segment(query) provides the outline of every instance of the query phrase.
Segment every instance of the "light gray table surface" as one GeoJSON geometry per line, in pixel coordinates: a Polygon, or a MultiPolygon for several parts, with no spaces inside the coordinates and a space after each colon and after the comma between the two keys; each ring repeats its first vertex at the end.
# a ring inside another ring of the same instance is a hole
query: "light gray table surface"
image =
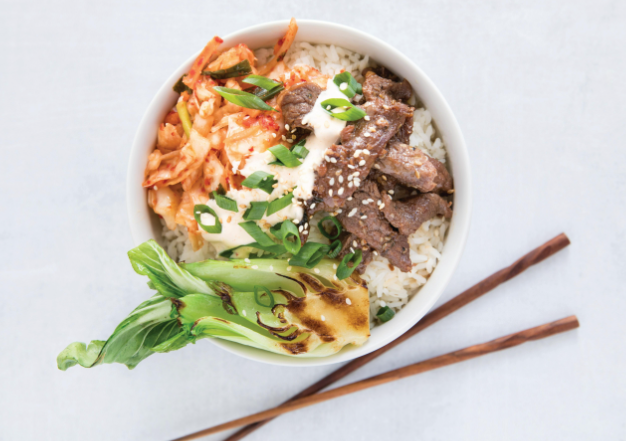
{"type": "Polygon", "coordinates": [[[334,370],[337,366],[286,369],[245,360],[203,341],[176,353],[152,356],[131,372],[119,364],[58,372],[54,358],[70,342],[106,338],[119,320],[150,293],[143,279],[133,273],[125,254],[132,246],[125,206],[125,171],[134,132],[152,96],[171,72],[214,35],[224,35],[252,24],[295,16],[341,22],[366,31],[390,43],[414,60],[440,88],[458,118],[471,155],[475,203],[469,240],[457,270],[439,304],[562,231],[572,239],[572,246],[348,377],[342,384],[571,314],[579,315],[580,330],[439,370],[295,412],[263,428],[249,440],[626,440],[626,330],[625,177],[626,143],[626,1],[343,1],[273,2],[262,0],[241,2],[191,1],[34,2],[1,0],[0,5],[0,185],[1,189],[0,254],[0,440],[165,440],[273,406],[334,370]]]}

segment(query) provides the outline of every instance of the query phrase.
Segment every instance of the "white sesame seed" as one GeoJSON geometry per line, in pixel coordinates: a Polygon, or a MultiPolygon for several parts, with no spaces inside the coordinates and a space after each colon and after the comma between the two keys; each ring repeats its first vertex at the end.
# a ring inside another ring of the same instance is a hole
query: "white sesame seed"
{"type": "Polygon", "coordinates": [[[316,203],[312,203],[310,206],[310,209],[314,209],[314,208],[316,205],[316,203]]]}
{"type": "Polygon", "coordinates": [[[367,215],[363,215],[362,217],[361,215],[361,219],[367,219],[367,215]]]}
{"type": "Polygon", "coordinates": [[[385,204],[383,203],[379,205],[379,208],[382,210],[385,206],[385,204]]]}
{"type": "Polygon", "coordinates": [[[346,303],[349,305],[353,304],[352,303],[350,298],[346,298],[346,303]]]}
{"type": "Polygon", "coordinates": [[[337,214],[341,213],[344,211],[342,209],[338,209],[337,212],[337,214]]]}
{"type": "Polygon", "coordinates": [[[336,158],[332,157],[330,159],[331,164],[332,163],[337,163],[337,162],[336,158]]]}
{"type": "Polygon", "coordinates": [[[303,235],[308,235],[309,231],[307,230],[306,229],[303,233],[303,235]]]}
{"type": "Polygon", "coordinates": [[[363,137],[367,138],[371,136],[370,135],[368,132],[364,132],[366,133],[363,133],[363,137]]]}
{"type": "Polygon", "coordinates": [[[349,182],[348,187],[351,188],[352,188],[354,184],[352,183],[354,182],[349,182]]]}
{"type": "Polygon", "coordinates": [[[335,275],[337,274],[333,274],[333,278],[334,280],[338,280],[337,276],[335,275]]]}
{"type": "Polygon", "coordinates": [[[337,266],[334,262],[333,265],[333,269],[337,269],[337,266]]]}
{"type": "Polygon", "coordinates": [[[338,195],[342,195],[344,192],[344,188],[342,187],[340,187],[338,191],[338,195]]]}
{"type": "Polygon", "coordinates": [[[374,255],[378,256],[378,252],[374,250],[373,253],[374,255]]]}
{"type": "Polygon", "coordinates": [[[362,204],[365,205],[369,204],[369,200],[365,199],[366,200],[362,200],[362,204]]]}
{"type": "Polygon", "coordinates": [[[353,247],[350,247],[350,249],[351,253],[355,253],[355,251],[353,247]]]}
{"type": "Polygon", "coordinates": [[[358,244],[356,240],[352,240],[354,241],[352,243],[353,247],[358,247],[358,244]]]}
{"type": "Polygon", "coordinates": [[[359,176],[360,172],[359,171],[355,171],[353,174],[354,177],[359,176]]]}
{"type": "Polygon", "coordinates": [[[307,229],[309,228],[309,224],[307,221],[304,225],[304,228],[307,229]]]}
{"type": "Polygon", "coordinates": [[[324,315],[321,315],[321,320],[323,321],[327,320],[326,319],[324,315]]]}
{"type": "Polygon", "coordinates": [[[295,142],[291,139],[287,139],[286,141],[290,143],[291,143],[295,142]]]}
{"type": "Polygon", "coordinates": [[[303,227],[301,224],[298,228],[299,232],[302,232],[303,231],[303,227]]]}
{"type": "Polygon", "coordinates": [[[365,149],[361,152],[363,152],[363,154],[369,155],[371,154],[369,150],[365,149]]]}
{"type": "Polygon", "coordinates": [[[326,162],[330,162],[330,160],[329,156],[325,155],[324,157],[326,162]]]}
{"type": "Polygon", "coordinates": [[[292,267],[290,266],[289,265],[286,269],[287,271],[291,271],[292,267]]]}
{"type": "Polygon", "coordinates": [[[330,179],[329,184],[329,185],[333,186],[331,185],[334,185],[335,181],[334,177],[330,179]]]}
{"type": "Polygon", "coordinates": [[[363,118],[367,121],[370,121],[370,116],[367,115],[363,118]]]}
{"type": "Polygon", "coordinates": [[[250,263],[251,262],[249,258],[245,258],[244,260],[246,263],[250,263]]]}
{"type": "Polygon", "coordinates": [[[295,133],[296,129],[294,128],[295,129],[291,130],[291,133],[295,133]]]}
{"type": "Polygon", "coordinates": [[[393,195],[394,194],[394,190],[388,190],[388,194],[393,195]]]}
{"type": "Polygon", "coordinates": [[[289,131],[290,128],[288,124],[285,124],[285,130],[289,131]]]}
{"type": "Polygon", "coordinates": [[[276,133],[272,133],[272,137],[275,138],[277,137],[276,133]]]}
{"type": "Polygon", "coordinates": [[[270,271],[273,271],[273,265],[270,265],[269,267],[270,271]]]}
{"type": "Polygon", "coordinates": [[[355,166],[354,166],[350,164],[348,164],[347,167],[351,169],[355,169],[355,166]]]}
{"type": "Polygon", "coordinates": [[[329,104],[326,108],[326,110],[331,110],[331,106],[329,104]]]}
{"type": "Polygon", "coordinates": [[[338,178],[338,182],[341,183],[345,182],[344,181],[344,179],[342,175],[341,174],[338,178]]]}
{"type": "Polygon", "coordinates": [[[353,180],[354,176],[350,175],[348,175],[348,181],[352,181],[353,180]]]}
{"type": "Polygon", "coordinates": [[[346,82],[342,82],[339,87],[342,91],[347,89],[348,85],[346,82]]]}
{"type": "Polygon", "coordinates": [[[352,201],[353,199],[351,195],[348,199],[347,197],[347,201],[352,201]]]}
{"type": "Polygon", "coordinates": [[[242,312],[243,316],[247,316],[247,314],[245,310],[242,310],[242,312]]]}
{"type": "Polygon", "coordinates": [[[353,208],[347,216],[350,217],[351,217],[358,211],[357,208],[353,208]]]}
{"type": "Polygon", "coordinates": [[[321,273],[319,272],[321,271],[317,268],[314,268],[314,272],[317,274],[321,273]]]}
{"type": "Polygon", "coordinates": [[[332,197],[333,195],[333,191],[331,188],[328,193],[330,194],[328,195],[332,197]]]}
{"type": "Polygon", "coordinates": [[[366,161],[364,160],[362,160],[359,162],[359,166],[364,166],[366,163],[366,161]]]}
{"type": "Polygon", "coordinates": [[[282,134],[282,139],[285,140],[287,139],[284,134],[283,136],[282,134]]]}
{"type": "Polygon", "coordinates": [[[354,156],[354,157],[358,157],[361,154],[362,150],[358,149],[356,151],[355,149],[354,156]]]}
{"type": "Polygon", "coordinates": [[[377,169],[380,169],[381,168],[379,164],[375,163],[373,167],[377,169]]]}
{"type": "Polygon", "coordinates": [[[250,268],[254,269],[258,269],[258,266],[256,265],[252,265],[252,267],[250,268]]]}

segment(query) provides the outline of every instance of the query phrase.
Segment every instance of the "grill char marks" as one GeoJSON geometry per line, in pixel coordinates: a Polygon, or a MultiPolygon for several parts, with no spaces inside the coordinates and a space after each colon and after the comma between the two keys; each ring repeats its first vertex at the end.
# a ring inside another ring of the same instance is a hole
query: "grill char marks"
{"type": "Polygon", "coordinates": [[[310,131],[314,129],[310,125],[303,123],[304,116],[310,112],[322,90],[318,85],[310,82],[306,82],[292,86],[286,94],[282,98],[280,104],[285,123],[291,128],[302,128],[310,131]]]}
{"type": "Polygon", "coordinates": [[[344,129],[341,134],[342,145],[332,145],[325,154],[330,161],[324,161],[317,171],[317,177],[314,190],[314,195],[322,199],[324,207],[320,204],[317,209],[324,208],[328,211],[333,211],[344,206],[345,200],[350,197],[369,173],[374,163],[389,141],[404,123],[406,119],[412,117],[413,109],[399,102],[387,103],[379,99],[363,104],[362,108],[367,112],[368,119],[362,119],[344,129]],[[369,154],[362,152],[366,150],[369,154]]]}
{"type": "Polygon", "coordinates": [[[384,203],[383,214],[390,224],[397,228],[402,235],[409,236],[419,229],[422,223],[438,215],[442,215],[447,218],[452,217],[452,212],[447,202],[437,194],[431,193],[422,194],[403,201],[393,201],[389,195],[383,193],[382,198],[384,203]]]}
{"type": "Polygon", "coordinates": [[[410,270],[412,265],[409,254],[409,248],[407,237],[396,232],[378,208],[378,201],[382,199],[375,182],[366,181],[360,190],[355,192],[351,200],[346,202],[344,209],[337,217],[348,232],[357,237],[359,242],[364,241],[372,248],[389,259],[390,263],[396,266],[405,272],[410,270]]]}

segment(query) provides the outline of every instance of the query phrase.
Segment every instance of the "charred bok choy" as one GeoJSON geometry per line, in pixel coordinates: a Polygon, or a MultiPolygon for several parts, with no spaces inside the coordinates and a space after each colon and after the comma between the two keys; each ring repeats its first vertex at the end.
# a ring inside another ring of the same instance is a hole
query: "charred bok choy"
{"type": "Polygon", "coordinates": [[[88,368],[105,363],[121,363],[131,369],[144,359],[156,352],[168,352],[179,349],[202,338],[213,337],[289,356],[320,357],[332,354],[349,344],[361,345],[369,337],[369,311],[368,292],[357,277],[333,282],[333,260],[324,259],[316,267],[316,271],[291,265],[286,260],[272,259],[254,259],[253,265],[242,260],[222,261],[210,260],[188,264],[176,264],[157,243],[151,240],[135,248],[128,253],[135,272],[149,277],[148,286],[157,291],[151,298],[142,303],[123,320],[106,341],[94,340],[90,344],[72,343],[56,357],[59,369],[64,370],[77,364],[88,368]]]}

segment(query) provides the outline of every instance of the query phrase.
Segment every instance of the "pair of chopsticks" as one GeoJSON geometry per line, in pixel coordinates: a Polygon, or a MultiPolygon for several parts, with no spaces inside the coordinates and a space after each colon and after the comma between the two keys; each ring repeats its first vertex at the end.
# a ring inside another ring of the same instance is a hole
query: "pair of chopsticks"
{"type": "Polygon", "coordinates": [[[421,373],[467,360],[574,329],[580,326],[576,316],[572,316],[518,332],[484,343],[472,346],[410,365],[324,392],[318,392],[348,375],[411,337],[463,307],[526,270],[531,266],[540,262],[566,247],[570,242],[565,234],[560,234],[522,257],[511,265],[493,274],[442,305],[425,316],[414,326],[394,341],[375,351],[350,362],[298,394],[280,406],[206,429],[178,438],[174,441],[191,440],[246,425],[224,441],[238,441],[278,416],[298,409],[421,373]]]}

